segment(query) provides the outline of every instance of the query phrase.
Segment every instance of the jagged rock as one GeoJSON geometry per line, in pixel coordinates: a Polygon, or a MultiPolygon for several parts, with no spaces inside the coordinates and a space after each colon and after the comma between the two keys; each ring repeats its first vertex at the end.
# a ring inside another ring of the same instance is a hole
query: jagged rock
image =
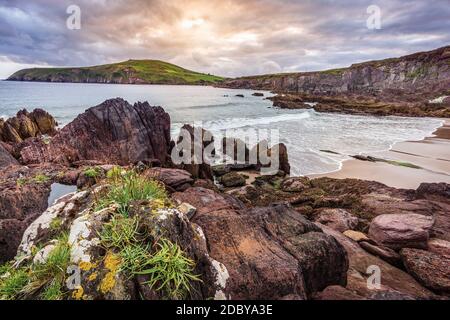
{"type": "Polygon", "coordinates": [[[220,177],[220,183],[224,185],[226,187],[240,187],[245,185],[246,181],[244,177],[242,175],[235,172],[230,172],[220,177]]]}
{"type": "Polygon", "coordinates": [[[145,176],[159,180],[167,186],[174,190],[179,191],[183,191],[192,186],[193,183],[192,174],[184,170],[179,169],[159,168],[153,168],[148,170],[144,174],[145,176]]]}
{"type": "Polygon", "coordinates": [[[443,240],[435,238],[434,239],[430,239],[428,242],[428,250],[431,252],[445,256],[450,257],[450,242],[448,241],[443,240]]]}
{"type": "Polygon", "coordinates": [[[265,96],[264,95],[263,93],[256,92],[252,94],[252,96],[261,97],[265,96]]]}
{"type": "Polygon", "coordinates": [[[369,232],[369,237],[379,243],[394,250],[398,250],[404,248],[422,248],[426,249],[430,231],[435,221],[433,217],[415,214],[390,214],[386,215],[382,215],[377,217],[371,222],[369,232]]]}
{"type": "Polygon", "coordinates": [[[351,213],[346,210],[342,209],[324,209],[315,215],[314,220],[331,228],[340,232],[344,232],[348,230],[354,229],[358,224],[358,218],[354,217],[351,213]]]}
{"type": "Polygon", "coordinates": [[[200,179],[206,179],[213,180],[213,173],[210,164],[210,160],[206,153],[210,153],[211,157],[215,155],[214,140],[212,133],[202,128],[195,128],[187,124],[181,128],[180,135],[177,142],[177,153],[182,157],[186,151],[184,148],[180,148],[184,139],[182,133],[188,133],[190,137],[191,163],[184,163],[176,167],[187,171],[191,174],[193,178],[200,179]],[[197,155],[196,152],[202,153],[197,155]]]}
{"type": "Polygon", "coordinates": [[[167,162],[170,142],[170,116],[160,107],[151,107],[147,102],[131,105],[121,98],[108,100],[97,106],[89,109],[63,128],[54,136],[48,145],[40,141],[31,141],[27,144],[22,146],[20,152],[21,161],[25,164],[47,162],[53,162],[68,165],[75,162],[85,160],[95,160],[103,163],[124,165],[136,163],[141,160],[152,159],[157,159],[163,164],[167,162]]]}
{"type": "Polygon", "coordinates": [[[268,147],[268,143],[265,139],[264,141],[260,141],[257,145],[253,147],[250,153],[258,155],[257,166],[258,169],[264,168],[267,169],[269,168],[273,170],[272,174],[277,172],[280,170],[286,174],[290,174],[290,166],[288,157],[288,153],[286,145],[284,143],[280,143],[275,145],[270,148],[268,147]],[[277,157],[278,165],[277,167],[273,168],[274,164],[269,161],[273,155],[277,157]],[[265,160],[261,159],[261,154],[267,155],[267,160],[271,163],[267,164],[265,160]],[[268,152],[263,153],[262,150],[268,152]]]}
{"type": "Polygon", "coordinates": [[[187,202],[198,209],[193,221],[202,227],[210,249],[211,257],[222,262],[228,271],[229,275],[224,293],[234,299],[281,299],[289,294],[304,299],[314,292],[319,291],[332,284],[345,284],[345,272],[347,268],[347,260],[341,247],[331,238],[324,235],[320,230],[295,211],[285,206],[278,206],[239,210],[240,205],[232,198],[217,194],[212,191],[199,188],[192,188],[172,196],[179,201],[187,202]]]}
{"type": "Polygon", "coordinates": [[[54,118],[44,110],[40,109],[36,109],[30,113],[24,109],[19,111],[16,116],[0,123],[0,141],[2,141],[14,144],[19,143],[28,138],[36,137],[40,135],[46,135],[44,134],[52,135],[56,133],[56,128],[57,124],[54,118]]]}
{"type": "Polygon", "coordinates": [[[245,164],[250,165],[255,165],[248,163],[250,158],[250,151],[246,143],[242,140],[238,138],[230,137],[224,137],[222,140],[222,153],[227,156],[234,160],[236,164],[241,165],[245,164]]]}
{"type": "Polygon", "coordinates": [[[400,253],[407,271],[426,287],[438,293],[449,295],[450,293],[450,258],[445,256],[439,255],[432,252],[417,249],[413,249],[405,248],[407,249],[402,249],[400,253]]]}
{"type": "Polygon", "coordinates": [[[347,289],[365,298],[370,299],[375,294],[381,294],[387,292],[399,292],[404,295],[418,299],[431,299],[436,298],[435,294],[420,285],[412,276],[377,257],[370,254],[361,248],[359,244],[353,241],[342,234],[326,226],[318,224],[325,233],[334,237],[345,249],[348,255],[349,261],[349,267],[347,275],[347,289]],[[370,266],[376,266],[380,268],[381,274],[381,286],[379,290],[372,290],[368,288],[368,281],[370,274],[368,271],[370,266]]]}
{"type": "Polygon", "coordinates": [[[364,241],[362,241],[358,243],[363,249],[372,254],[391,264],[396,267],[401,268],[403,267],[402,260],[399,254],[390,248],[377,246],[368,242],[364,241]]]}

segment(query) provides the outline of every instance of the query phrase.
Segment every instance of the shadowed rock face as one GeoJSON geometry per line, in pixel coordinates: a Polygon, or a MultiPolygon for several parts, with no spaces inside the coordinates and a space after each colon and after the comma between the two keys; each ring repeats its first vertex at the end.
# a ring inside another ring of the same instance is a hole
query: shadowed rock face
{"type": "Polygon", "coordinates": [[[25,164],[47,162],[53,162],[67,164],[82,160],[95,160],[111,164],[119,164],[124,165],[150,159],[158,159],[162,164],[166,163],[170,141],[170,116],[160,107],[152,107],[146,102],[132,105],[122,99],[108,100],[101,104],[88,110],[58,132],[48,145],[36,140],[27,143],[21,146],[20,155],[21,161],[25,164]]]}
{"type": "Polygon", "coordinates": [[[10,165],[18,165],[18,163],[16,159],[8,152],[0,142],[0,168],[9,166],[10,165]]]}

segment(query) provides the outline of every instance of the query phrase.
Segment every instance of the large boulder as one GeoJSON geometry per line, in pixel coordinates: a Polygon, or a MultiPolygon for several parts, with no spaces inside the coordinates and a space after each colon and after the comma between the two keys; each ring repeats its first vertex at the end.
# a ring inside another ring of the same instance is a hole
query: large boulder
{"type": "Polygon", "coordinates": [[[172,196],[180,202],[186,202],[198,209],[192,220],[202,228],[206,237],[211,257],[222,262],[228,271],[229,276],[224,289],[225,296],[235,299],[281,299],[289,297],[296,297],[304,300],[314,293],[334,284],[345,285],[348,260],[343,249],[333,238],[326,235],[319,228],[292,209],[284,205],[238,210],[239,204],[232,198],[227,198],[212,191],[199,188],[192,188],[183,193],[178,193],[172,196]]]}
{"type": "Polygon", "coordinates": [[[416,249],[410,249],[409,248],[401,250],[401,255],[405,266],[408,272],[418,280],[422,284],[429,289],[441,294],[450,295],[450,257],[437,254],[432,252],[416,249]]]}
{"type": "Polygon", "coordinates": [[[190,172],[183,170],[179,169],[161,168],[152,168],[145,171],[144,174],[146,177],[158,180],[165,184],[166,186],[175,191],[183,191],[192,186],[194,181],[190,172]]]}
{"type": "Polygon", "coordinates": [[[82,160],[94,160],[110,164],[127,165],[151,159],[157,159],[162,164],[167,162],[170,145],[170,116],[160,107],[152,107],[146,102],[132,105],[121,98],[108,100],[101,104],[88,110],[58,132],[48,144],[35,140],[21,146],[20,154],[21,160],[24,164],[47,162],[54,162],[67,165],[82,160]]]}
{"type": "Polygon", "coordinates": [[[219,181],[226,187],[240,187],[245,185],[246,181],[244,177],[240,174],[235,172],[230,172],[220,177],[219,181]]]}
{"type": "Polygon", "coordinates": [[[369,232],[370,238],[383,245],[392,249],[397,250],[404,248],[422,248],[426,249],[430,234],[430,231],[433,226],[435,221],[433,217],[429,216],[414,214],[388,214],[378,216],[371,222],[369,232]]]}

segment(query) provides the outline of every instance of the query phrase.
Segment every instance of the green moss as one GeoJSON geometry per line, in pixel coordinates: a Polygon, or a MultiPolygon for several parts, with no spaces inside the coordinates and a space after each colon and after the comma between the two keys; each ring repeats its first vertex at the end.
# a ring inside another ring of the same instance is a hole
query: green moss
{"type": "Polygon", "coordinates": [[[27,184],[28,182],[26,178],[18,178],[16,182],[17,186],[21,187],[27,184]]]}
{"type": "Polygon", "coordinates": [[[54,232],[59,231],[61,229],[62,223],[62,219],[58,217],[57,217],[53,219],[50,224],[50,229],[54,232]]]}
{"type": "Polygon", "coordinates": [[[101,169],[98,167],[92,167],[94,168],[89,168],[83,171],[83,172],[86,177],[95,179],[98,178],[101,174],[101,169]]]}
{"type": "Polygon", "coordinates": [[[44,174],[37,174],[37,176],[36,174],[32,180],[34,182],[40,184],[47,183],[50,179],[51,178],[44,174]]]}
{"type": "Polygon", "coordinates": [[[387,160],[386,162],[393,165],[399,166],[406,167],[414,169],[424,169],[421,167],[408,162],[397,161],[391,160],[387,160]]]}

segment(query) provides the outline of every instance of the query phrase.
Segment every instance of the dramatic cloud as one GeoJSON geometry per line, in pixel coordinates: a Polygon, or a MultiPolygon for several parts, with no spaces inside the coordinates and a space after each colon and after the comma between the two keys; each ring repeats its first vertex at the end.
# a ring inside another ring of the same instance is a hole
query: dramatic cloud
{"type": "Polygon", "coordinates": [[[0,78],[8,76],[10,72],[28,65],[83,66],[133,59],[158,59],[168,61],[194,70],[227,76],[233,76],[279,72],[307,71],[346,66],[356,62],[402,55],[418,51],[432,49],[450,44],[450,8],[448,0],[421,1],[417,0],[339,0],[283,0],[174,0],[168,1],[156,0],[0,0],[0,78]],[[70,30],[66,28],[67,7],[74,4],[81,8],[81,30],[70,30]],[[368,29],[366,22],[369,16],[366,9],[371,5],[377,5],[381,10],[381,29],[368,29]]]}

